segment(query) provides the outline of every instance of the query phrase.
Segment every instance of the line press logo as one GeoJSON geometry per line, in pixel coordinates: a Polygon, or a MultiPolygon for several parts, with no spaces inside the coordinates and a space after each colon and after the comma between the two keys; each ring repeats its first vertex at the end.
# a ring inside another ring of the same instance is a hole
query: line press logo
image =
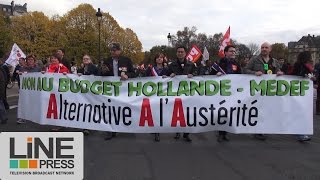
{"type": "Polygon", "coordinates": [[[69,179],[83,179],[83,134],[79,132],[67,132],[51,133],[47,132],[43,133],[30,132],[30,133],[24,132],[6,133],[0,133],[0,143],[5,145],[5,154],[0,156],[0,178],[13,180],[17,179],[25,179],[26,176],[33,179],[41,179],[46,178],[46,180],[55,179],[58,177],[61,180],[65,177],[69,179]]]}

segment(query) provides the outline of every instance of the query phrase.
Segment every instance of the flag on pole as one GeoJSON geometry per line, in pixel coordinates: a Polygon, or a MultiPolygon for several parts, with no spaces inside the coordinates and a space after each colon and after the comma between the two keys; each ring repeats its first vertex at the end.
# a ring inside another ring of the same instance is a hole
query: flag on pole
{"type": "Polygon", "coordinates": [[[194,63],[196,63],[198,59],[199,59],[202,54],[200,49],[195,45],[192,45],[192,47],[189,52],[186,56],[186,59],[193,62],[194,63]]]}
{"type": "Polygon", "coordinates": [[[12,49],[10,55],[6,61],[4,62],[7,64],[12,65],[10,66],[15,66],[19,63],[19,59],[22,58],[26,58],[26,56],[23,52],[18,46],[15,42],[14,45],[13,44],[12,49]]]}
{"type": "Polygon", "coordinates": [[[218,52],[219,57],[223,58],[225,56],[224,53],[224,49],[227,45],[231,45],[230,38],[230,25],[229,27],[222,39],[221,44],[219,50],[219,54],[218,52]]]}
{"type": "Polygon", "coordinates": [[[203,57],[201,62],[204,66],[205,64],[205,63],[208,59],[209,61],[209,53],[206,47],[205,47],[203,51],[202,57],[203,57]]]}
{"type": "Polygon", "coordinates": [[[226,74],[224,70],[215,62],[214,62],[212,66],[212,67],[215,71],[220,72],[223,74],[226,74]]]}
{"type": "Polygon", "coordinates": [[[153,67],[152,66],[151,71],[152,76],[159,76],[156,70],[155,71],[155,67],[153,67]]]}

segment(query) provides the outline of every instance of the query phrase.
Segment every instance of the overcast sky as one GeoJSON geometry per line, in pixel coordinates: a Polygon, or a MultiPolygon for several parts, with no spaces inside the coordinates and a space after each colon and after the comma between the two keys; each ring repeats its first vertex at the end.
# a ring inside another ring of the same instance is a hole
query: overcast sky
{"type": "MultiPolygon", "coordinates": [[[[167,33],[175,34],[178,30],[182,30],[185,26],[190,27],[195,25],[198,29],[197,33],[201,32],[210,35],[221,32],[225,33],[229,24],[231,27],[231,38],[235,39],[239,42],[246,44],[253,42],[259,44],[265,41],[272,43],[277,42],[288,43],[288,41],[297,41],[304,35],[310,34],[320,35],[320,25],[319,0],[266,0],[262,1],[258,0],[170,0],[86,0],[16,0],[15,4],[22,4],[27,3],[28,11],[42,11],[49,16],[56,14],[62,15],[82,3],[90,3],[96,10],[99,6],[103,12],[109,12],[118,22],[124,28],[131,28],[136,32],[143,46],[144,50],[148,50],[155,45],[163,45],[167,44],[167,33]]],[[[1,3],[10,4],[11,0],[1,0],[1,3]]]]}

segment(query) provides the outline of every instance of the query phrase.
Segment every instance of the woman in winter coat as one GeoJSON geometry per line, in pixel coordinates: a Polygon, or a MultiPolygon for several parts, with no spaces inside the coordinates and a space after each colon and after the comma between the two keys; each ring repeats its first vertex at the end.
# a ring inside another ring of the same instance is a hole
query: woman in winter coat
{"type": "MultiPolygon", "coordinates": [[[[165,57],[164,54],[160,53],[157,53],[154,59],[154,65],[149,67],[148,68],[146,71],[146,76],[166,76],[168,73],[168,68],[164,66],[164,61],[165,57]]],[[[155,133],[155,141],[158,142],[160,141],[160,135],[159,133],[155,133]]]]}
{"type": "MultiPolygon", "coordinates": [[[[304,77],[309,78],[313,81],[316,81],[316,77],[312,75],[314,71],[312,59],[310,52],[304,51],[305,52],[300,52],[298,55],[296,63],[294,65],[292,75],[300,76],[304,77]]],[[[303,142],[312,140],[310,139],[312,138],[308,135],[298,135],[298,141],[303,142]]]]}

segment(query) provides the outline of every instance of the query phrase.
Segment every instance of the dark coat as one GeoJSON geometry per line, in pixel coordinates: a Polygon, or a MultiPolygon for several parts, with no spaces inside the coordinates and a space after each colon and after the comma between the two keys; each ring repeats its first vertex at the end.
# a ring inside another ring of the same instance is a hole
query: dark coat
{"type": "MultiPolygon", "coordinates": [[[[163,67],[161,72],[157,74],[159,75],[158,76],[168,75],[169,71],[169,69],[165,67],[163,67]]],[[[154,76],[152,73],[152,68],[156,66],[156,65],[152,67],[148,67],[145,73],[145,76],[148,76],[146,77],[150,76],[154,76]]]]}
{"type": "Polygon", "coordinates": [[[280,70],[285,74],[289,74],[289,65],[286,63],[285,63],[281,66],[280,70]]]}
{"type": "Polygon", "coordinates": [[[20,77],[19,79],[19,74],[16,72],[21,70],[20,69],[23,67],[18,64],[15,68],[13,72],[12,79],[10,80],[15,81],[16,79],[19,83],[20,77]]]}
{"type": "Polygon", "coordinates": [[[173,61],[169,66],[168,74],[167,74],[168,76],[173,73],[177,75],[184,75],[193,74],[195,71],[195,67],[193,63],[194,62],[189,61],[185,59],[183,63],[182,63],[178,60],[173,61]]]}
{"type": "Polygon", "coordinates": [[[67,67],[71,73],[71,64],[69,60],[68,60],[64,57],[62,58],[60,63],[67,67]]]}
{"type": "MultiPolygon", "coordinates": [[[[118,60],[118,73],[119,77],[121,74],[121,72],[125,72],[126,75],[130,78],[134,78],[135,76],[135,74],[131,59],[123,56],[120,56],[118,60]]],[[[114,76],[113,69],[113,60],[110,56],[108,59],[104,60],[104,64],[108,67],[109,71],[105,72],[101,72],[100,75],[103,76],[114,76]]]]}
{"type": "Polygon", "coordinates": [[[313,70],[308,68],[305,64],[297,63],[295,63],[294,66],[293,70],[292,75],[301,76],[305,77],[307,74],[312,73],[313,73],[313,70]]]}
{"type": "Polygon", "coordinates": [[[41,72],[41,68],[38,66],[31,67],[25,66],[27,67],[21,67],[19,71],[22,72],[29,72],[27,73],[36,72],[41,72]]]}
{"type": "Polygon", "coordinates": [[[94,64],[90,63],[87,68],[82,68],[78,69],[77,73],[80,73],[84,75],[99,75],[99,71],[98,69],[94,64]]]}
{"type": "Polygon", "coordinates": [[[6,65],[2,65],[2,70],[4,73],[6,81],[6,84],[8,84],[10,79],[10,71],[8,66],[6,65]]]}
{"type": "Polygon", "coordinates": [[[201,66],[199,71],[199,75],[216,75],[217,73],[217,71],[210,66],[201,66]]]}
{"type": "Polygon", "coordinates": [[[5,69],[4,71],[3,67],[0,66],[0,99],[4,101],[6,100],[6,84],[7,78],[5,73],[5,69]]]}
{"type": "Polygon", "coordinates": [[[219,65],[223,70],[226,74],[241,74],[242,70],[241,72],[241,67],[239,63],[234,59],[232,59],[222,58],[221,60],[220,58],[219,65]]]}

